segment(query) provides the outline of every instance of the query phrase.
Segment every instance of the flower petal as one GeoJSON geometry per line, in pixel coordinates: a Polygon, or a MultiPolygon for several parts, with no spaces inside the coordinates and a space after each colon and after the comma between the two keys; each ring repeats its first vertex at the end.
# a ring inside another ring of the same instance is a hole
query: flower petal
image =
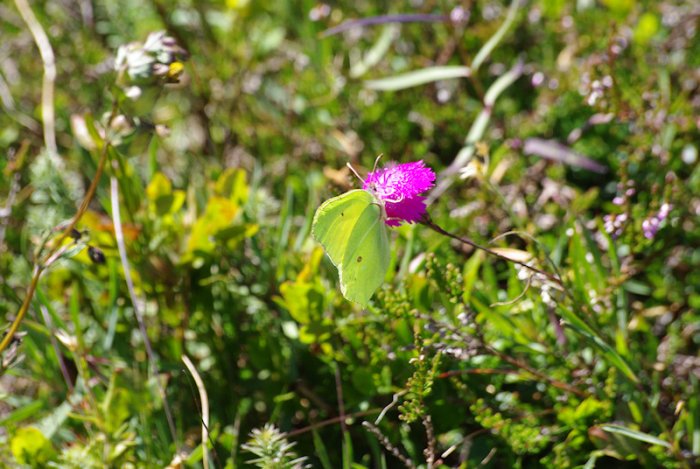
{"type": "Polygon", "coordinates": [[[422,193],[433,187],[435,178],[434,172],[421,161],[409,163],[392,165],[374,172],[369,173],[362,189],[373,189],[378,197],[386,201],[397,201],[404,198],[409,198],[422,193]]]}
{"type": "Polygon", "coordinates": [[[362,188],[371,191],[379,199],[384,202],[388,219],[384,222],[390,226],[399,226],[402,220],[411,223],[420,221],[426,209],[423,197],[418,196],[434,186],[435,176],[434,172],[422,161],[390,165],[385,168],[369,173],[362,188]]]}
{"type": "Polygon", "coordinates": [[[426,211],[426,207],[423,196],[415,196],[413,197],[404,199],[396,203],[388,202],[385,204],[385,208],[387,216],[387,220],[384,222],[389,226],[399,226],[402,221],[413,223],[421,221],[426,211]]]}

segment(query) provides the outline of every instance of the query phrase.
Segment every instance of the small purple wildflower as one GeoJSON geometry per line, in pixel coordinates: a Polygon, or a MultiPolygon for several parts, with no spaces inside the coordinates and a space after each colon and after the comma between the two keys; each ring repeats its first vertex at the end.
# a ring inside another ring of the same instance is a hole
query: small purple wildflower
{"type": "Polygon", "coordinates": [[[603,219],[604,221],[604,228],[607,233],[610,234],[613,239],[616,239],[621,236],[626,222],[628,217],[626,213],[623,213],[618,215],[612,214],[605,215],[603,219]]]}
{"type": "Polygon", "coordinates": [[[402,222],[413,223],[420,221],[424,215],[426,210],[424,199],[420,194],[428,190],[434,186],[435,174],[422,160],[415,162],[389,165],[384,168],[369,173],[363,185],[363,189],[371,191],[374,195],[384,203],[386,217],[385,223],[389,226],[399,226],[402,222]]]}
{"type": "Polygon", "coordinates": [[[465,10],[462,6],[457,6],[450,11],[450,18],[451,22],[456,23],[465,23],[469,20],[470,14],[469,10],[465,10]]]}
{"type": "Polygon", "coordinates": [[[645,219],[642,223],[642,228],[645,238],[649,239],[653,239],[657,232],[660,224],[658,218],[652,216],[651,218],[645,219]]]}
{"type": "Polygon", "coordinates": [[[644,220],[642,223],[642,230],[645,238],[649,239],[653,239],[659,229],[661,224],[668,216],[673,205],[667,203],[663,203],[657,213],[644,220]]]}

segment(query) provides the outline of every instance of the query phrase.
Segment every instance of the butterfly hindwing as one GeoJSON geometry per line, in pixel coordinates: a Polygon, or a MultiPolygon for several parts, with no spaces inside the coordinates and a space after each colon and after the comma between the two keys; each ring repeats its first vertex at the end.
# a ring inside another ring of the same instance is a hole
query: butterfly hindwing
{"type": "Polygon", "coordinates": [[[362,213],[348,241],[348,247],[343,262],[343,268],[340,272],[341,288],[345,297],[362,305],[366,305],[373,294],[383,283],[390,261],[390,254],[387,229],[381,217],[381,207],[374,203],[368,206],[362,213]]]}

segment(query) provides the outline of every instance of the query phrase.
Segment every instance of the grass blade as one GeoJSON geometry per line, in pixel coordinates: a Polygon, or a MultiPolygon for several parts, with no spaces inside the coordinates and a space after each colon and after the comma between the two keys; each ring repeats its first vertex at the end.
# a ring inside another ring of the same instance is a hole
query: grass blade
{"type": "Polygon", "coordinates": [[[658,445],[671,448],[671,444],[668,442],[652,435],[634,430],[621,425],[611,424],[603,424],[600,428],[606,432],[619,434],[631,438],[654,445],[658,445]]]}
{"type": "Polygon", "coordinates": [[[385,91],[396,91],[422,85],[433,82],[450,79],[463,78],[470,76],[471,70],[469,67],[461,66],[436,66],[434,67],[429,67],[399,75],[380,79],[365,81],[365,86],[370,89],[385,91]]]}

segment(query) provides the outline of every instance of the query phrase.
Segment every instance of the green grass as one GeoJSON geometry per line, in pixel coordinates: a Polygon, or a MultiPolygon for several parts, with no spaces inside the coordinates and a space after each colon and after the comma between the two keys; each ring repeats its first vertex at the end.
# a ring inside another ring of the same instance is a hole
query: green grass
{"type": "Polygon", "coordinates": [[[700,463],[699,334],[700,288],[698,131],[696,10],[683,2],[466,1],[468,24],[445,21],[457,2],[341,2],[325,12],[316,1],[248,2],[33,2],[18,0],[0,7],[0,32],[5,53],[0,56],[0,217],[0,328],[18,327],[3,341],[0,368],[0,467],[163,467],[181,460],[186,467],[296,467],[303,463],[322,468],[457,467],[693,467],[700,463]],[[428,195],[431,224],[406,225],[390,230],[391,266],[383,284],[365,310],[342,297],[335,268],[309,233],[314,212],[325,200],[359,186],[346,162],[365,175],[381,152],[384,163],[423,160],[438,174],[437,189],[428,195]],[[150,33],[161,30],[171,37],[154,45],[160,55],[112,67],[119,47],[137,41],[119,57],[135,60],[150,33]],[[349,19],[381,23],[326,36],[322,32],[349,19]],[[531,265],[542,274],[456,240],[461,237],[531,265]],[[43,31],[55,57],[56,79],[44,83],[46,48],[43,31]],[[386,15],[431,14],[431,22],[387,23],[386,15]],[[550,155],[525,153],[536,137],[550,155]],[[186,367],[181,357],[191,358],[201,382],[186,367]]]}

